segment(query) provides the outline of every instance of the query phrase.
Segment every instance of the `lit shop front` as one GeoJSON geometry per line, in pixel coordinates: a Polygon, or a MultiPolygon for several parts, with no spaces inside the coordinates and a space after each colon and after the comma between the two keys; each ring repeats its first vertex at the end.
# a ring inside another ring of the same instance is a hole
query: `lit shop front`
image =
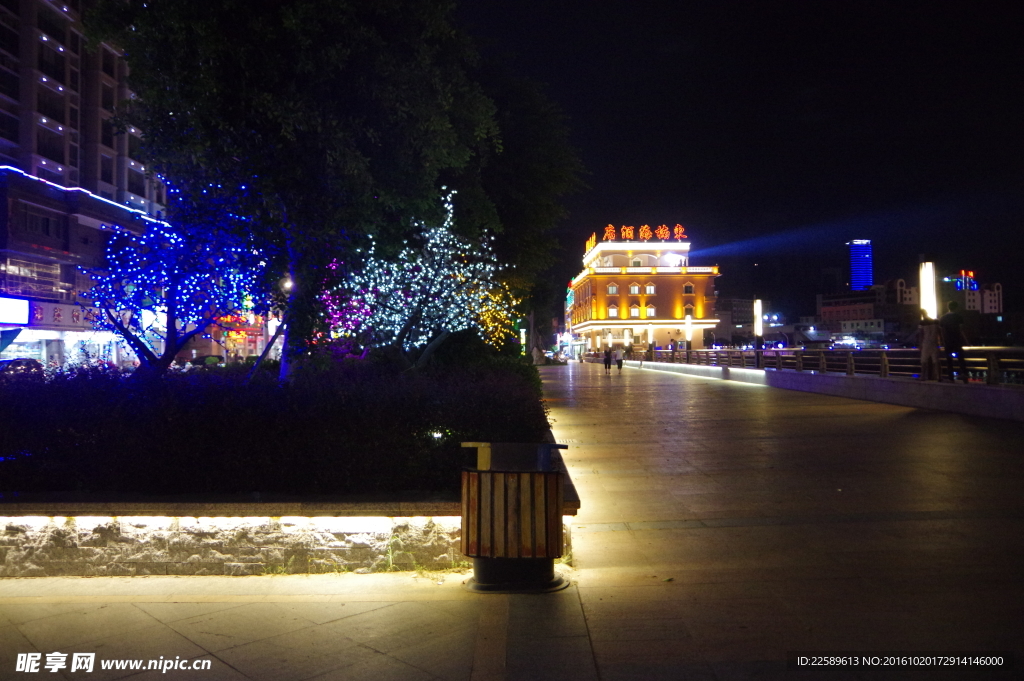
{"type": "Polygon", "coordinates": [[[120,344],[115,334],[93,329],[92,317],[98,311],[74,304],[41,302],[15,298],[0,297],[0,359],[25,358],[36,359],[45,365],[86,364],[100,362],[121,366],[133,364],[136,358],[120,344]]]}

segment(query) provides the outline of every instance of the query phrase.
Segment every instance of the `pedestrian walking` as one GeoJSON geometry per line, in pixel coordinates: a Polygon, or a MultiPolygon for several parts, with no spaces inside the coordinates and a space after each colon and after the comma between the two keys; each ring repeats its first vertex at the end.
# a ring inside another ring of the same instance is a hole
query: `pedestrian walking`
{"type": "Polygon", "coordinates": [[[604,354],[604,359],[605,373],[609,375],[611,374],[612,355],[612,351],[610,347],[605,349],[604,354]]]}
{"type": "Polygon", "coordinates": [[[926,381],[933,380],[939,380],[939,349],[941,342],[941,331],[937,320],[930,318],[926,310],[921,309],[921,321],[917,330],[917,344],[920,350],[921,364],[920,380],[926,381]]]}
{"type": "Polygon", "coordinates": [[[950,301],[947,306],[948,312],[938,320],[941,333],[943,351],[945,355],[949,381],[955,381],[953,358],[956,357],[958,361],[959,376],[964,383],[968,383],[968,375],[964,350],[966,338],[963,328],[964,322],[962,315],[958,312],[959,304],[955,301],[950,301]]]}
{"type": "Polygon", "coordinates": [[[613,357],[616,363],[618,369],[618,373],[621,374],[622,369],[623,365],[623,352],[622,348],[618,347],[613,351],[613,357]]]}

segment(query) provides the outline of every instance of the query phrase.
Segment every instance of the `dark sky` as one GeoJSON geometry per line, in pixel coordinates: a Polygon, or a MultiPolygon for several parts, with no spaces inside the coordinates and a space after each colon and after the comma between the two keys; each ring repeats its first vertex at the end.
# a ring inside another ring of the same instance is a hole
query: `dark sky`
{"type": "Polygon", "coordinates": [[[692,241],[693,264],[721,264],[721,295],[767,298],[789,315],[812,314],[823,267],[842,265],[847,240],[865,237],[874,241],[876,282],[895,277],[915,278],[920,254],[937,261],[941,269],[974,268],[981,282],[1003,282],[1010,307],[1024,309],[1024,268],[1019,266],[1024,218],[1024,2],[797,1],[593,2],[466,0],[459,14],[486,54],[506,56],[519,72],[542,82],[568,115],[576,147],[589,170],[588,189],[568,201],[571,214],[559,231],[565,250],[564,264],[553,276],[566,280],[580,270],[584,240],[607,224],[684,224],[692,241]]]}

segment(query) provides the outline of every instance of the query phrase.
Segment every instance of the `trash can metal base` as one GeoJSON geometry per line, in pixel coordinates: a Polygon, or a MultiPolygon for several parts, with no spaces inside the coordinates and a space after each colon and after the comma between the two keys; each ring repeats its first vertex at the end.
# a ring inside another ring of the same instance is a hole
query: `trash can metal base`
{"type": "Polygon", "coordinates": [[[477,558],[473,559],[474,576],[463,584],[466,589],[473,592],[494,593],[547,593],[567,588],[571,582],[554,573],[554,560],[550,558],[477,558]]]}

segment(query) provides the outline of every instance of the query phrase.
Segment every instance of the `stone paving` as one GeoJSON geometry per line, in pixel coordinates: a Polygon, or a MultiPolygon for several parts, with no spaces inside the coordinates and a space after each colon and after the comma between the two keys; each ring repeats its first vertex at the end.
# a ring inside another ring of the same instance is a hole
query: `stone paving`
{"type": "Polygon", "coordinates": [[[1020,679],[1024,670],[1024,424],[633,369],[607,376],[599,364],[542,368],[555,438],[571,447],[563,453],[581,497],[581,515],[575,520],[573,585],[563,592],[535,596],[479,595],[461,589],[465,576],[451,573],[232,577],[41,578],[0,580],[0,679],[35,678],[15,671],[16,653],[96,652],[98,659],[209,659],[208,671],[97,670],[93,673],[58,671],[64,678],[327,679],[892,679],[1020,679]],[[789,669],[787,652],[919,653],[1011,652],[1016,658],[1014,669],[789,669]]]}

